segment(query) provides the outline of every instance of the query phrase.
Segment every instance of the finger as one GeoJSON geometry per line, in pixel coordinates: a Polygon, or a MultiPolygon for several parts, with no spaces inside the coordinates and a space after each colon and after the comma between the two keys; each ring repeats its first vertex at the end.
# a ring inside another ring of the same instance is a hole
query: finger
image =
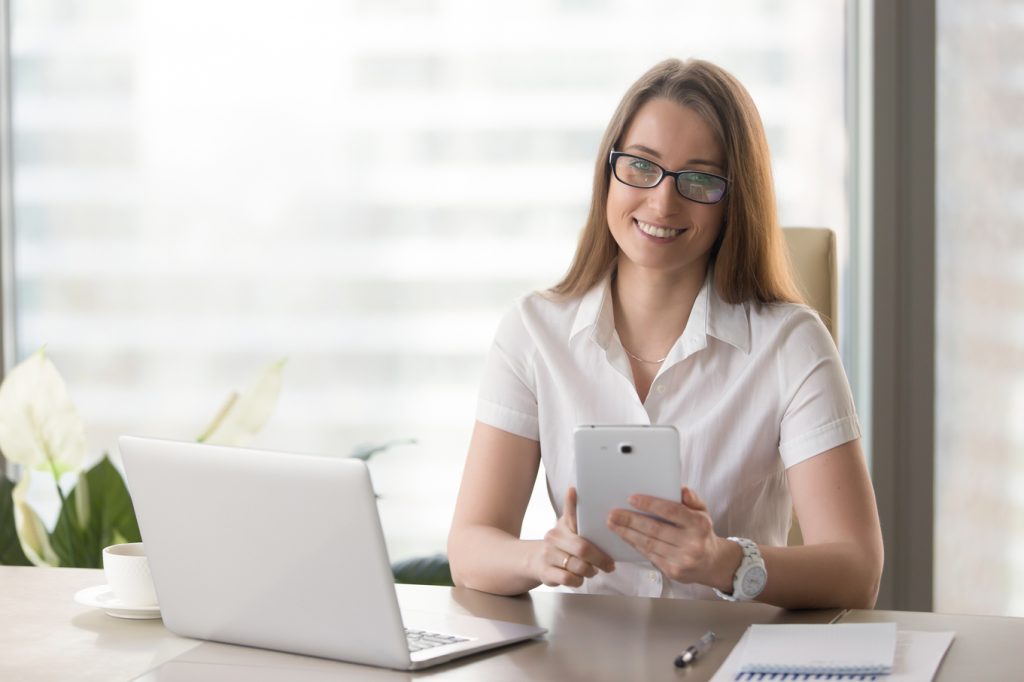
{"type": "Polygon", "coordinates": [[[557,568],[555,570],[558,584],[574,587],[580,587],[584,581],[583,577],[574,573],[557,568]]]}
{"type": "Polygon", "coordinates": [[[660,539],[646,534],[630,527],[616,526],[612,529],[628,543],[652,561],[671,558],[673,551],[677,549],[675,546],[660,539]]]}
{"type": "Polygon", "coordinates": [[[684,526],[693,519],[693,515],[701,513],[689,508],[680,502],[665,499],[641,494],[634,494],[629,497],[629,504],[637,510],[658,516],[670,522],[680,526],[684,526]]]}
{"type": "Polygon", "coordinates": [[[707,508],[703,506],[703,501],[698,498],[690,499],[689,495],[695,495],[687,487],[685,498],[699,504],[700,508],[692,508],[685,504],[662,498],[657,498],[647,495],[632,495],[629,500],[630,504],[637,510],[658,516],[683,528],[696,524],[699,528],[701,518],[708,516],[707,508]]]}
{"type": "Polygon", "coordinates": [[[568,585],[577,587],[582,584],[584,578],[596,575],[596,571],[587,576],[587,564],[572,555],[553,548],[547,555],[549,563],[546,572],[545,584],[553,583],[557,585],[568,585]]]}
{"type": "Polygon", "coordinates": [[[692,509],[699,511],[707,511],[707,505],[693,489],[684,486],[682,489],[682,498],[683,504],[692,509]]]}
{"type": "Polygon", "coordinates": [[[568,526],[573,533],[577,533],[577,519],[576,514],[577,492],[575,487],[570,486],[567,491],[565,498],[565,502],[562,516],[565,520],[568,526]]]}
{"type": "Polygon", "coordinates": [[[568,555],[568,560],[563,560],[561,564],[564,571],[584,577],[592,577],[598,574],[598,568],[592,564],[578,557],[572,555],[568,555]]]}
{"type": "Polygon", "coordinates": [[[549,587],[556,587],[562,585],[567,585],[573,587],[579,587],[583,584],[584,578],[580,576],[562,570],[556,567],[552,567],[550,571],[545,572],[542,578],[542,583],[549,587]]]}
{"type": "Polygon", "coordinates": [[[614,571],[615,567],[614,560],[604,552],[581,536],[574,534],[568,537],[559,538],[557,544],[558,549],[606,572],[614,571]]]}
{"type": "Polygon", "coordinates": [[[649,536],[672,544],[676,544],[673,540],[677,538],[680,532],[680,527],[657,519],[644,514],[623,509],[615,509],[609,514],[608,521],[609,528],[613,530],[617,528],[628,528],[649,536]]]}

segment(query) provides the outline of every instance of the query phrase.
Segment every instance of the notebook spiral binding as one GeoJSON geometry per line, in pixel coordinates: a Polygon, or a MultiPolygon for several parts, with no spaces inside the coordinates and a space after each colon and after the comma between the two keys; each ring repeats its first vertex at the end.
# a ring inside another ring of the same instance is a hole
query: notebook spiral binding
{"type": "Polygon", "coordinates": [[[879,673],[862,672],[856,673],[849,672],[843,673],[829,672],[739,672],[734,679],[739,682],[756,681],[777,681],[781,682],[790,681],[825,680],[844,681],[874,681],[879,679],[879,673]]]}

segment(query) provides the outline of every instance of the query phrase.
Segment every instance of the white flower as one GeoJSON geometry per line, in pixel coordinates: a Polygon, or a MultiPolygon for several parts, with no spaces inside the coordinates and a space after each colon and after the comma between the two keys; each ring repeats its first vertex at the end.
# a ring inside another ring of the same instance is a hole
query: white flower
{"type": "Polygon", "coordinates": [[[26,469],[22,474],[21,479],[13,489],[12,498],[14,505],[15,529],[25,556],[36,566],[58,566],[61,561],[51,545],[47,531],[44,524],[35,512],[27,503],[25,499],[30,481],[30,470],[26,469]]]}
{"type": "Polygon", "coordinates": [[[87,452],[84,425],[70,398],[65,384],[57,369],[41,349],[12,369],[0,386],[0,450],[7,459],[31,469],[51,472],[57,480],[64,472],[77,471],[82,467],[87,452]]]}
{"type": "Polygon", "coordinates": [[[276,404],[282,384],[283,367],[286,361],[282,359],[268,367],[260,378],[242,394],[233,393],[198,441],[211,444],[242,446],[250,442],[268,419],[276,404]]]}

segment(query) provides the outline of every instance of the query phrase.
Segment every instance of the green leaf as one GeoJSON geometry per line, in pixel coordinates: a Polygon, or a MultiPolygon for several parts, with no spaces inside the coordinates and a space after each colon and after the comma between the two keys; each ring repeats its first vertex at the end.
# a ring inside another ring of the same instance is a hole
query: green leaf
{"type": "Polygon", "coordinates": [[[30,566],[32,564],[23,552],[15,527],[14,506],[12,498],[14,484],[4,476],[0,475],[0,564],[9,565],[30,566]]]}
{"type": "Polygon", "coordinates": [[[129,493],[121,475],[105,454],[100,462],[85,474],[88,493],[88,520],[80,530],[77,526],[69,508],[77,508],[78,486],[70,493],[51,537],[54,548],[62,559],[62,565],[89,568],[98,568],[102,566],[102,549],[112,544],[142,541],[129,493]]]}
{"type": "Polygon", "coordinates": [[[395,583],[445,586],[453,586],[453,584],[449,563],[445,554],[437,554],[429,557],[419,557],[393,563],[392,568],[395,583]]]}

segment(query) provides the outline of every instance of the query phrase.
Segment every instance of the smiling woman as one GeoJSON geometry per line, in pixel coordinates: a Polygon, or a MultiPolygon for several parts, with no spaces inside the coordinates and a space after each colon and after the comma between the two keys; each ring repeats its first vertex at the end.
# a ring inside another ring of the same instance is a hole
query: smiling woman
{"type": "Polygon", "coordinates": [[[746,89],[728,72],[708,62],[667,60],[648,71],[624,96],[609,124],[597,155],[591,209],[569,274],[551,290],[527,295],[504,318],[494,342],[478,403],[477,418],[448,544],[454,582],[497,593],[520,593],[541,583],[589,592],[691,598],[757,599],[785,607],[870,607],[876,599],[882,563],[881,537],[873,491],[860,445],[860,427],[837,349],[820,319],[795,295],[775,210],[767,143],[759,116],[746,89]],[[606,524],[650,562],[616,564],[603,550],[577,533],[573,428],[581,424],[666,424],[679,430],[684,487],[676,499],[632,495],[631,508],[610,510],[606,524]],[[542,460],[558,521],[539,542],[520,539],[523,513],[542,460]],[[805,547],[785,547],[793,506],[803,520],[805,547]]]}

